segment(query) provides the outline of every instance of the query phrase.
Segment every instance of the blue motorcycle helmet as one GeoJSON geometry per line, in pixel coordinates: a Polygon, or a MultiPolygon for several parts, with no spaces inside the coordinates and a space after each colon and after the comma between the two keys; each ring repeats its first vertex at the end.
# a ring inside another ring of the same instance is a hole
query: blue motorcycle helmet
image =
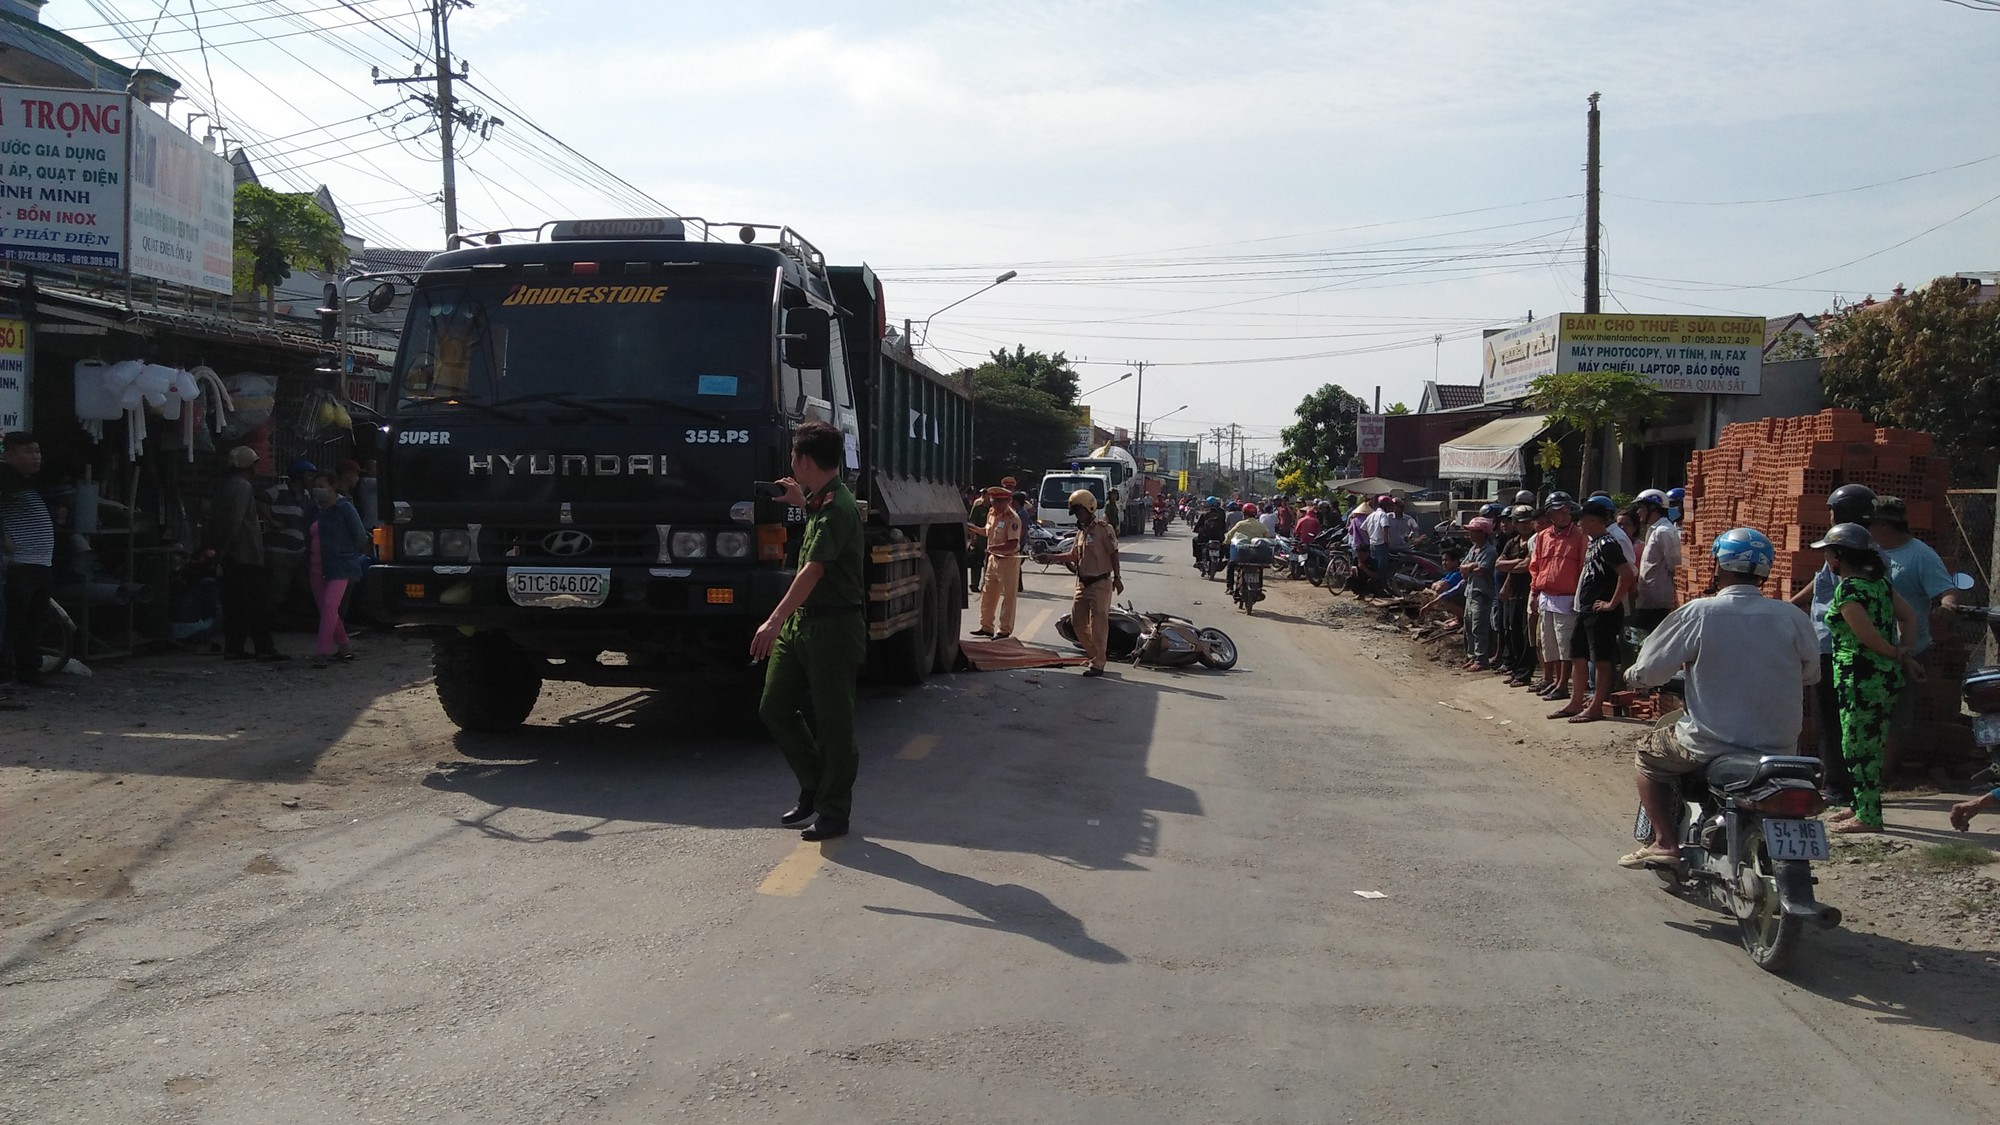
{"type": "Polygon", "coordinates": [[[1775,559],[1775,548],[1771,540],[1754,528],[1740,527],[1725,532],[1716,538],[1710,551],[1719,570],[1752,575],[1760,579],[1768,577],[1775,559]]]}

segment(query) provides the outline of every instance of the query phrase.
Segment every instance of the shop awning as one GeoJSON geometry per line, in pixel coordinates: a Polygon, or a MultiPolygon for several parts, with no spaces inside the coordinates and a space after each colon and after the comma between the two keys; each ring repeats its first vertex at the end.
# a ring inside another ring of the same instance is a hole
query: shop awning
{"type": "Polygon", "coordinates": [[[1330,486],[1336,490],[1370,496],[1398,493],[1410,493],[1419,491],[1421,486],[1381,477],[1364,477],[1336,481],[1330,486]]]}
{"type": "Polygon", "coordinates": [[[1549,429],[1549,416],[1542,414],[1528,414],[1497,419],[1439,446],[1438,477],[1446,479],[1477,479],[1524,480],[1527,461],[1523,452],[1525,445],[1549,429]]]}

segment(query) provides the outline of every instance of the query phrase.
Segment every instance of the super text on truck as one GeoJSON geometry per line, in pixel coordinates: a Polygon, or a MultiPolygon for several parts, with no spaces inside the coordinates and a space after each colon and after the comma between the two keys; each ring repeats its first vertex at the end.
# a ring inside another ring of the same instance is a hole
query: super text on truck
{"type": "MultiPolygon", "coordinates": [[[[828,267],[818,250],[788,227],[729,223],[735,241],[714,238],[702,219],[557,221],[533,230],[464,237],[405,280],[411,302],[395,363],[380,488],[387,515],[363,595],[383,619],[432,631],[437,694],[449,718],[464,730],[497,730],[523,722],[547,679],[644,688],[696,669],[744,671],[750,637],[792,581],[803,518],[757,486],[789,474],[790,432],[808,417],[831,423],[847,435],[846,477],[864,506],[871,672],[907,683],[957,663],[972,430],[968,383],[933,372],[886,332],[882,285],[866,266],[828,267]]],[[[371,309],[392,300],[395,284],[374,276],[371,309]]]]}

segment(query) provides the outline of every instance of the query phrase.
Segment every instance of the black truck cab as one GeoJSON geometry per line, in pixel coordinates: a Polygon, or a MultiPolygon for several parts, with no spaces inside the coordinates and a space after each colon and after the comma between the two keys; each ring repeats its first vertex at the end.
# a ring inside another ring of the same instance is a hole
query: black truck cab
{"type": "MultiPolygon", "coordinates": [[[[745,227],[742,242],[690,240],[680,219],[551,224],[535,241],[469,246],[436,256],[411,280],[410,309],[395,368],[381,487],[387,525],[364,587],[377,615],[436,630],[438,689],[448,714],[462,727],[488,729],[522,722],[544,678],[644,687],[688,668],[746,666],[748,639],[792,581],[800,512],[775,504],[758,485],[788,475],[790,430],[807,417],[827,421],[847,434],[847,475],[870,510],[871,551],[911,558],[900,543],[951,546],[932,526],[964,518],[955,480],[894,480],[926,502],[898,507],[880,495],[881,412],[865,409],[883,374],[880,288],[863,266],[840,271],[852,304],[865,295],[874,307],[843,308],[820,252],[787,228],[745,227]]],[[[938,607],[891,595],[872,599],[871,634],[882,642],[931,620],[922,672],[939,663],[938,607]]],[[[916,567],[906,564],[879,585],[906,582],[916,567]]],[[[931,478],[954,475],[940,462],[931,478]]]]}

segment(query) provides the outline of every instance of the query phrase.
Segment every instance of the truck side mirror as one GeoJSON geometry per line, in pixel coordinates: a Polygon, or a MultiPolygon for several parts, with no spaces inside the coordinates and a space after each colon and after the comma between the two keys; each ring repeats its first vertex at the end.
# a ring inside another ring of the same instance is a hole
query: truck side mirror
{"type": "Polygon", "coordinates": [[[396,298],[396,290],[394,284],[386,281],[374,287],[369,293],[366,299],[366,308],[372,313],[380,314],[386,312],[393,304],[396,298]]]}
{"type": "Polygon", "coordinates": [[[828,314],[811,306],[803,306],[786,310],[784,315],[783,352],[785,363],[795,369],[810,370],[824,370],[828,365],[830,326],[828,314]]]}

